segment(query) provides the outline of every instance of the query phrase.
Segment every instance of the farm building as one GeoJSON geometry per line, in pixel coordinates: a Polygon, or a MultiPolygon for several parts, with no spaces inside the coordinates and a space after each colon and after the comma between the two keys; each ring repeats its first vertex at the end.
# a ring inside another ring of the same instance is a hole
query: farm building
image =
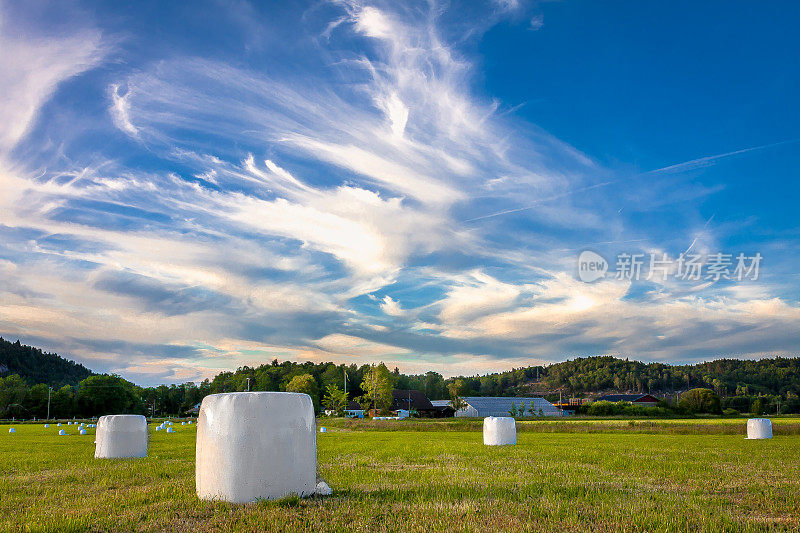
{"type": "Polygon", "coordinates": [[[350,418],[364,418],[365,411],[361,405],[354,401],[350,400],[345,411],[345,417],[350,418]]]}
{"type": "Polygon", "coordinates": [[[418,390],[406,390],[396,389],[392,391],[393,398],[390,410],[394,411],[405,410],[417,413],[418,416],[432,418],[437,417],[441,417],[440,411],[435,408],[424,393],[418,390]]]}
{"type": "Polygon", "coordinates": [[[526,413],[518,416],[541,416],[562,416],[564,413],[558,409],[551,403],[540,397],[462,397],[467,406],[455,412],[455,417],[470,417],[509,416],[513,406],[518,412],[523,405],[526,413]]]}
{"type": "Polygon", "coordinates": [[[438,413],[437,418],[444,418],[453,417],[455,413],[455,409],[451,406],[451,400],[431,400],[431,404],[433,405],[435,411],[438,413]]]}
{"type": "Polygon", "coordinates": [[[629,402],[646,407],[653,407],[657,405],[660,400],[657,398],[649,394],[612,394],[599,397],[594,401],[623,402],[629,402]]]}

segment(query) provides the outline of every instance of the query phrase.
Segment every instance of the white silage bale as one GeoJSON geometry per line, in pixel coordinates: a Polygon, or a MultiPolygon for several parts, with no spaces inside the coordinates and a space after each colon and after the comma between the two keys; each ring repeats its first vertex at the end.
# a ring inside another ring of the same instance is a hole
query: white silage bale
{"type": "Polygon", "coordinates": [[[58,427],[62,427],[60,426],[63,424],[59,423],[57,425],[58,427]]]}
{"type": "Polygon", "coordinates": [[[155,431],[161,431],[163,428],[160,426],[156,426],[155,431]]]}
{"type": "Polygon", "coordinates": [[[771,419],[756,418],[754,419],[749,419],[747,423],[747,439],[771,439],[773,436],[771,419]]]}
{"type": "Polygon", "coordinates": [[[166,433],[175,433],[174,429],[172,427],[168,427],[170,428],[167,428],[166,433]]]}
{"type": "Polygon", "coordinates": [[[246,503],[261,499],[276,499],[293,494],[303,496],[314,495],[316,488],[316,436],[313,404],[309,395],[298,393],[268,392],[241,392],[209,395],[203,399],[197,423],[196,458],[196,489],[199,498],[206,500],[220,500],[232,503],[246,503]]]}
{"type": "Polygon", "coordinates": [[[65,430],[61,429],[63,430],[59,430],[59,435],[62,436],[66,435],[66,434],[65,430]]]}
{"type": "Polygon", "coordinates": [[[44,428],[49,428],[49,424],[44,424],[44,428]]]}
{"type": "Polygon", "coordinates": [[[79,434],[82,435],[86,435],[87,433],[85,429],[81,428],[79,431],[79,434]]]}
{"type": "Polygon", "coordinates": [[[9,429],[9,433],[16,433],[15,427],[14,429],[13,427],[9,429]]]}
{"type": "Polygon", "coordinates": [[[327,432],[327,428],[325,427],[320,427],[319,431],[321,432],[319,433],[325,433],[327,432]]]}
{"type": "Polygon", "coordinates": [[[185,426],[187,424],[184,422],[180,422],[182,423],[180,424],[185,426]]]}
{"type": "Polygon", "coordinates": [[[134,458],[147,457],[147,423],[145,417],[140,415],[108,415],[100,417],[97,424],[95,458],[134,458]]]}
{"type": "Polygon", "coordinates": [[[483,429],[483,437],[485,445],[515,445],[517,441],[515,419],[510,417],[489,417],[484,418],[483,429]]]}

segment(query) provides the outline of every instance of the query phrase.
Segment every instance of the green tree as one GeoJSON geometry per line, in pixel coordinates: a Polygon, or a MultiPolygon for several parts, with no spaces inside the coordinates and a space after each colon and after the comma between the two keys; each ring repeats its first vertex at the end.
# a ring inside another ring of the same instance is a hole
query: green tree
{"type": "Polygon", "coordinates": [[[24,410],[22,405],[25,400],[28,388],[24,380],[18,374],[13,374],[4,378],[0,378],[0,417],[8,417],[20,415],[24,410]]]}
{"type": "Polygon", "coordinates": [[[466,403],[462,397],[466,391],[466,382],[462,379],[457,379],[447,385],[448,393],[449,393],[451,406],[457,411],[466,407],[466,403]]]}
{"type": "Polygon", "coordinates": [[[719,414],[722,412],[720,398],[713,390],[705,388],[696,388],[688,391],[683,394],[680,399],[679,406],[686,411],[692,413],[708,413],[719,414]]]}
{"type": "Polygon", "coordinates": [[[319,390],[315,379],[311,374],[305,373],[293,377],[286,386],[286,391],[290,392],[303,393],[307,394],[311,397],[315,410],[319,411],[319,390]]]}
{"type": "Polygon", "coordinates": [[[383,362],[378,365],[372,365],[364,375],[361,386],[361,388],[365,393],[364,398],[374,409],[381,410],[386,410],[391,406],[392,400],[392,393],[394,386],[394,377],[383,362]]]}
{"type": "Polygon", "coordinates": [[[763,399],[759,397],[752,403],[751,410],[751,414],[754,416],[761,416],[764,412],[764,404],[763,399]]]}
{"type": "Polygon", "coordinates": [[[140,414],[144,412],[144,405],[139,387],[116,375],[95,375],[87,378],[80,382],[77,395],[77,405],[79,413],[88,416],[100,416],[110,414],[140,414]]]}
{"type": "Polygon", "coordinates": [[[323,405],[328,409],[337,413],[337,414],[342,415],[347,406],[348,400],[348,395],[340,388],[336,385],[328,385],[325,396],[323,400],[323,405]]]}
{"type": "Polygon", "coordinates": [[[517,408],[514,402],[512,402],[510,410],[508,411],[511,417],[516,417],[518,414],[517,408]]]}

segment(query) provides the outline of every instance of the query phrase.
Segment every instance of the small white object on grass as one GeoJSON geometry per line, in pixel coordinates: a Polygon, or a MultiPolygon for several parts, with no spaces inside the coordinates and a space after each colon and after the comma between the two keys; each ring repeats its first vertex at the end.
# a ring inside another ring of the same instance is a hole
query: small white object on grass
{"type": "Polygon", "coordinates": [[[79,431],[79,434],[82,435],[86,435],[87,433],[85,429],[81,428],[79,431]]]}
{"type": "Polygon", "coordinates": [[[325,427],[320,427],[319,431],[321,432],[319,433],[325,433],[327,432],[327,428],[325,427]]]}
{"type": "Polygon", "coordinates": [[[160,426],[156,426],[155,431],[161,431],[163,428],[160,426]]]}
{"type": "Polygon", "coordinates": [[[147,457],[147,423],[145,417],[140,415],[108,415],[100,417],[97,428],[95,458],[134,458],[147,457]]]}
{"type": "Polygon", "coordinates": [[[170,428],[167,428],[166,432],[169,433],[175,433],[174,429],[172,427],[168,427],[170,428]]]}
{"type": "Polygon", "coordinates": [[[197,423],[196,458],[196,488],[199,499],[218,500],[233,503],[247,503],[261,499],[272,500],[290,495],[309,496],[315,494],[317,482],[316,475],[317,468],[315,418],[312,400],[307,394],[278,392],[242,392],[209,395],[203,399],[197,423]]]}
{"type": "Polygon", "coordinates": [[[515,419],[510,417],[495,417],[491,416],[484,418],[483,429],[483,435],[484,445],[515,445],[517,441],[515,419]]]}
{"type": "Polygon", "coordinates": [[[63,424],[59,423],[57,425],[58,427],[62,427],[60,426],[63,424]]]}
{"type": "Polygon", "coordinates": [[[45,429],[46,428],[49,428],[49,424],[44,424],[45,429]]]}
{"type": "Polygon", "coordinates": [[[324,481],[321,481],[316,484],[315,494],[319,496],[328,496],[332,494],[332,490],[328,484],[324,481]]]}
{"type": "Polygon", "coordinates": [[[9,429],[9,433],[16,433],[15,427],[14,429],[13,427],[9,429]]]}
{"type": "Polygon", "coordinates": [[[59,430],[59,435],[62,436],[66,435],[66,434],[65,430],[61,429],[63,430],[59,430]]]}
{"type": "Polygon", "coordinates": [[[771,439],[773,436],[771,419],[755,418],[753,419],[749,419],[747,423],[747,439],[755,440],[762,439],[771,439]]]}

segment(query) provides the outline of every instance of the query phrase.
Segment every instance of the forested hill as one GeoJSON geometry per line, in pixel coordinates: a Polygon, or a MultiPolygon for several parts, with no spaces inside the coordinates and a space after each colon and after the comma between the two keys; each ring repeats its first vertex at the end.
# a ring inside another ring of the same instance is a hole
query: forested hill
{"type": "Polygon", "coordinates": [[[583,358],[567,361],[547,367],[542,380],[543,384],[550,389],[562,388],[575,393],[595,392],[612,390],[619,391],[666,392],[699,387],[713,388],[722,395],[771,394],[800,394],[800,358],[785,358],[781,357],[752,360],[722,359],[690,365],[668,365],[661,363],[646,363],[605,356],[583,358]]]}
{"type": "Polygon", "coordinates": [[[21,344],[18,340],[13,343],[0,337],[0,376],[7,376],[13,374],[17,374],[30,384],[36,384],[43,383],[56,388],[66,385],[76,385],[82,380],[92,375],[91,371],[82,365],[66,359],[55,354],[46,353],[37,348],[21,344]]]}

